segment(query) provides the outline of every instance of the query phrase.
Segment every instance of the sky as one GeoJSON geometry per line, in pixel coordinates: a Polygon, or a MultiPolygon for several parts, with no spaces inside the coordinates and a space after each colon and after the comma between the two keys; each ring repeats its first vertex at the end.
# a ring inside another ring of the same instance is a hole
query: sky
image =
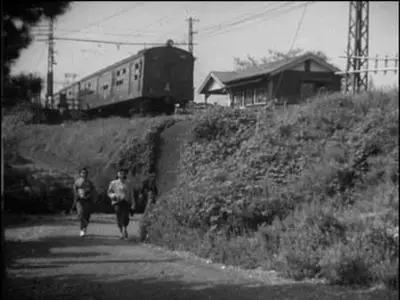
{"type": "MultiPolygon", "coordinates": [[[[121,42],[154,43],[164,43],[170,38],[177,42],[188,42],[188,16],[198,19],[193,25],[196,32],[194,36],[194,54],[196,58],[194,76],[196,93],[195,97],[196,101],[203,101],[203,97],[196,92],[210,71],[234,70],[234,57],[244,58],[248,55],[258,58],[268,54],[268,49],[286,52],[292,47],[325,52],[333,64],[344,70],[346,61],[338,56],[343,56],[347,47],[349,12],[349,2],[267,2],[222,2],[206,1],[184,2],[134,2],[73,2],[69,11],[55,21],[55,37],[102,40],[121,42]]],[[[56,40],[55,47],[54,90],[58,91],[66,83],[65,73],[77,73],[77,80],[135,53],[145,46],[101,44],[65,40],[56,40]]],[[[398,27],[398,2],[374,1],[369,4],[370,17],[369,22],[369,55],[374,58],[376,55],[393,57],[399,52],[398,27]]],[[[35,73],[45,78],[47,70],[47,42],[35,40],[28,49],[24,50],[11,73],[30,72],[35,73]]],[[[375,87],[398,85],[398,74],[390,72],[386,74],[371,74],[375,87]]],[[[38,27],[31,31],[36,34],[44,31],[38,27]]],[[[46,26],[47,21],[43,20],[39,27],[46,26]]],[[[180,46],[186,50],[188,46],[180,46]]],[[[372,62],[370,68],[375,66],[372,62]]]]}

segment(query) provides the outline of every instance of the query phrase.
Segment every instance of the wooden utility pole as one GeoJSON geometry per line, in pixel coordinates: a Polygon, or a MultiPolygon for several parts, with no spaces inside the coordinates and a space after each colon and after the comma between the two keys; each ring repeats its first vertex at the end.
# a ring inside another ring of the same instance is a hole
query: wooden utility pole
{"type": "Polygon", "coordinates": [[[197,22],[200,20],[189,17],[187,20],[189,24],[188,33],[188,51],[193,54],[193,44],[194,46],[193,40],[193,36],[198,32],[193,30],[193,22],[197,22]]]}
{"type": "Polygon", "coordinates": [[[49,23],[48,45],[48,61],[47,82],[46,104],[46,108],[54,108],[53,89],[53,66],[55,65],[54,56],[54,22],[53,18],[50,18],[49,23]]]}
{"type": "MultiPolygon", "coordinates": [[[[194,47],[193,38],[194,34],[195,34],[198,32],[193,30],[193,22],[199,22],[199,20],[191,17],[190,16],[187,20],[189,25],[188,30],[188,50],[193,56],[193,45],[194,47]]],[[[192,99],[194,99],[195,89],[194,85],[193,87],[193,94],[192,99]]],[[[207,103],[207,99],[205,99],[205,103],[207,103]]]]}

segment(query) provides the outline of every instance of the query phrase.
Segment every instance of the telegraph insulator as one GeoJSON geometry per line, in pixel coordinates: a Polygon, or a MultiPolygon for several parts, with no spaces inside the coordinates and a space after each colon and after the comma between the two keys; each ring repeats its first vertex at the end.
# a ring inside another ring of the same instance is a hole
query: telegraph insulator
{"type": "Polygon", "coordinates": [[[377,72],[378,66],[378,62],[379,58],[377,53],[375,61],[375,69],[376,69],[374,73],[377,74],[378,70],[377,72]]]}
{"type": "Polygon", "coordinates": [[[175,46],[174,45],[174,43],[172,39],[168,39],[166,43],[166,46],[171,47],[175,46]]]}

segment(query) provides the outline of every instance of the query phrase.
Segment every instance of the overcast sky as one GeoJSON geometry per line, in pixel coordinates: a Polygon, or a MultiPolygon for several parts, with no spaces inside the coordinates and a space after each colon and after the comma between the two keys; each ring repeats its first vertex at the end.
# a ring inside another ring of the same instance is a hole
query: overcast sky
{"type": "MultiPolygon", "coordinates": [[[[194,23],[194,29],[198,32],[194,37],[194,54],[197,58],[195,68],[196,99],[202,99],[197,93],[197,89],[211,70],[233,70],[233,57],[245,57],[249,55],[260,57],[267,54],[267,48],[285,52],[289,50],[294,40],[294,46],[310,50],[320,50],[326,53],[339,68],[345,68],[345,60],[336,57],[343,55],[347,45],[349,2],[313,2],[304,7],[305,2],[214,2],[198,1],[195,2],[72,2],[71,10],[57,19],[55,26],[55,37],[62,37],[92,39],[125,42],[163,43],[169,38],[178,41],[188,42],[188,23],[186,19],[191,16],[200,20],[194,23]],[[304,11],[304,15],[296,39],[294,37],[304,11]]],[[[65,80],[64,73],[78,73],[78,79],[139,51],[144,46],[120,46],[57,40],[55,47],[57,64],[54,69],[55,91],[59,90],[65,80]]],[[[370,2],[370,35],[369,50],[370,56],[381,55],[394,56],[398,51],[398,2],[370,2]]],[[[28,49],[24,50],[12,73],[27,72],[37,73],[45,78],[47,67],[47,46],[45,42],[35,41],[28,49]]],[[[392,85],[398,83],[398,75],[392,73],[385,75],[373,75],[375,85],[392,85]]]]}

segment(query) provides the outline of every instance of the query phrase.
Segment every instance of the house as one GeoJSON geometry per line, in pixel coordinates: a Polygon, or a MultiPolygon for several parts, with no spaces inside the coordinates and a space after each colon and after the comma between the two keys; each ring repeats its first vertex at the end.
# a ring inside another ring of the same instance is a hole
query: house
{"type": "Polygon", "coordinates": [[[210,72],[199,89],[199,93],[204,95],[206,101],[212,95],[226,95],[229,99],[231,107],[243,107],[260,104],[264,104],[273,99],[277,99],[277,104],[296,104],[305,99],[314,95],[322,90],[327,91],[340,91],[342,76],[334,74],[341,70],[312,53],[307,53],[303,55],[269,63],[262,66],[240,71],[221,72],[215,71],[210,72]]]}

